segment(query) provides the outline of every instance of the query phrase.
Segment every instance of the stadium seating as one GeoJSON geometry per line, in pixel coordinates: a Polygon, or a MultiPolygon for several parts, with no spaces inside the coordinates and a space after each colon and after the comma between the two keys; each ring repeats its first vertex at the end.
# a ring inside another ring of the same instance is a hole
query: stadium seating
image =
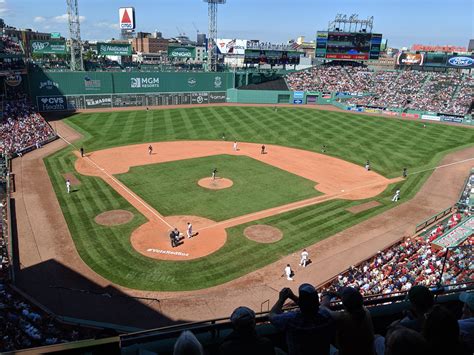
{"type": "Polygon", "coordinates": [[[474,91],[474,77],[456,72],[440,73],[417,71],[375,71],[363,66],[345,66],[323,65],[314,67],[308,70],[293,73],[286,75],[286,81],[290,90],[299,91],[325,91],[349,93],[365,93],[371,95],[351,98],[345,102],[356,105],[376,107],[419,110],[461,115],[467,114],[473,101],[474,91]]]}
{"type": "Polygon", "coordinates": [[[35,112],[34,108],[29,105],[25,99],[21,100],[11,101],[4,102],[3,118],[0,122],[0,154],[5,154],[12,155],[16,154],[20,155],[25,151],[34,147],[38,148],[45,142],[55,137],[56,135],[52,128],[43,118],[39,113],[35,112]]]}

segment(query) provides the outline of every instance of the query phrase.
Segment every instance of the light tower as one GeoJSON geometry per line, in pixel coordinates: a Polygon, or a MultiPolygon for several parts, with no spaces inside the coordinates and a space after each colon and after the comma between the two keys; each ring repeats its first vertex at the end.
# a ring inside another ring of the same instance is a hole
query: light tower
{"type": "Polygon", "coordinates": [[[217,34],[217,16],[218,4],[225,4],[227,0],[202,0],[208,4],[208,53],[207,66],[209,71],[217,71],[217,54],[215,50],[215,46],[217,34]]]}
{"type": "Polygon", "coordinates": [[[78,0],[67,0],[67,9],[69,26],[70,40],[70,47],[71,57],[70,66],[72,71],[79,71],[83,70],[82,44],[80,33],[80,24],[78,6],[78,0]]]}

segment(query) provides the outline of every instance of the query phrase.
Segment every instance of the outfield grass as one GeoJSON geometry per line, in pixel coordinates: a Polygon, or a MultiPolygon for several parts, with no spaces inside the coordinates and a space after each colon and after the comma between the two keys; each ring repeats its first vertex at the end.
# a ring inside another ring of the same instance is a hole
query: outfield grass
{"type": "Polygon", "coordinates": [[[133,167],[127,173],[115,175],[117,178],[155,209],[165,216],[178,215],[194,215],[208,218],[215,221],[219,221],[309,198],[320,195],[314,188],[315,182],[295,175],[275,167],[244,156],[218,155],[216,156],[176,161],[165,163],[133,167]],[[197,185],[197,180],[209,176],[214,167],[218,167],[218,175],[232,180],[234,186],[221,190],[211,190],[203,188],[197,185]]]}
{"type": "MultiPolygon", "coordinates": [[[[362,201],[335,200],[289,212],[228,229],[228,241],[222,249],[207,257],[186,262],[159,261],[144,257],[132,248],[129,238],[132,231],[145,222],[145,218],[131,206],[109,186],[99,178],[76,175],[81,182],[77,192],[69,195],[65,194],[63,173],[74,171],[74,157],[69,147],[45,159],[46,166],[79,254],[93,270],[113,282],[128,287],[147,290],[189,290],[209,287],[228,281],[273,262],[282,257],[334,234],[394,206],[389,200],[396,188],[401,187],[403,200],[411,198],[430,175],[430,171],[410,176],[406,181],[391,186],[382,194],[375,198],[362,201]],[[284,238],[275,244],[260,244],[246,239],[241,233],[248,224],[267,223],[284,231],[284,238]],[[126,209],[135,214],[131,223],[114,228],[97,225],[92,218],[104,211],[117,208],[126,209]],[[354,215],[345,209],[372,200],[380,201],[381,206],[354,215]]],[[[329,146],[329,154],[361,164],[370,159],[375,170],[388,177],[399,175],[405,165],[410,172],[435,166],[446,153],[474,143],[474,130],[460,127],[428,124],[426,129],[421,128],[423,123],[349,114],[302,109],[280,108],[276,113],[270,108],[244,107],[208,107],[187,109],[81,114],[66,121],[85,135],[82,143],[87,151],[135,143],[181,139],[220,139],[223,131],[230,140],[277,144],[319,151],[321,143],[329,146]]]]}

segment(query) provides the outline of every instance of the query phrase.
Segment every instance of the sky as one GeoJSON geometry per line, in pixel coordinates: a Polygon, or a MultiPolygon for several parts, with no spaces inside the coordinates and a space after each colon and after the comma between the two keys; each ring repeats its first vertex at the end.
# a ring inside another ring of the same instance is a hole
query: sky
{"type": "MultiPolygon", "coordinates": [[[[374,32],[381,33],[391,47],[409,47],[413,44],[445,45],[444,44],[467,46],[469,39],[474,38],[474,0],[361,0],[227,0],[227,4],[218,6],[218,38],[258,39],[276,43],[283,43],[304,35],[306,40],[314,40],[317,30],[326,30],[329,22],[338,14],[358,14],[360,19],[374,16],[374,32]]],[[[81,19],[81,38],[89,40],[105,40],[119,37],[118,20],[118,8],[122,6],[135,6],[137,31],[150,32],[157,30],[162,32],[165,39],[178,35],[178,28],[192,39],[196,38],[196,28],[202,32],[207,32],[207,4],[200,0],[78,0],[81,19]]],[[[66,0],[0,0],[0,16],[8,25],[48,32],[60,32],[63,36],[68,37],[66,0]]]]}

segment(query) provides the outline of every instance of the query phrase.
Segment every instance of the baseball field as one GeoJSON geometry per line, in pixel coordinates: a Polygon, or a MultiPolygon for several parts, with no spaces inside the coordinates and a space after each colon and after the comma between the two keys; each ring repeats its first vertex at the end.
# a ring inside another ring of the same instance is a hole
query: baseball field
{"type": "Polygon", "coordinates": [[[134,289],[164,291],[178,291],[200,289],[224,283],[256,270],[395,206],[391,199],[396,190],[400,189],[403,202],[409,200],[420,188],[445,154],[474,145],[474,131],[467,128],[402,120],[300,108],[244,107],[222,106],[155,110],[123,111],[78,114],[66,119],[66,123],[83,135],[83,139],[45,159],[45,163],[64,216],[80,256],[94,271],[116,284],[134,289]],[[169,244],[168,234],[171,227],[178,225],[182,233],[186,220],[191,220],[199,235],[172,249],[169,244]],[[263,243],[248,238],[244,232],[251,225],[273,226],[282,233],[281,239],[263,243]],[[219,176],[232,180],[233,186],[221,189],[207,189],[197,184],[200,179],[208,178],[215,167],[219,176]],[[96,222],[96,217],[105,211],[128,211],[130,218],[123,224],[104,225],[96,222]],[[73,179],[72,193],[68,194],[65,188],[65,175],[73,179]],[[368,159],[373,170],[367,173],[363,167],[368,159]],[[87,157],[81,158],[77,151],[83,145],[87,157]],[[403,167],[408,168],[408,179],[401,179],[403,167]],[[261,155],[259,149],[264,143],[268,154],[261,155]],[[239,151],[233,151],[233,141],[239,142],[239,151]],[[146,148],[152,143],[154,154],[149,155],[146,148]],[[372,208],[351,209],[369,203],[372,208]]]}

